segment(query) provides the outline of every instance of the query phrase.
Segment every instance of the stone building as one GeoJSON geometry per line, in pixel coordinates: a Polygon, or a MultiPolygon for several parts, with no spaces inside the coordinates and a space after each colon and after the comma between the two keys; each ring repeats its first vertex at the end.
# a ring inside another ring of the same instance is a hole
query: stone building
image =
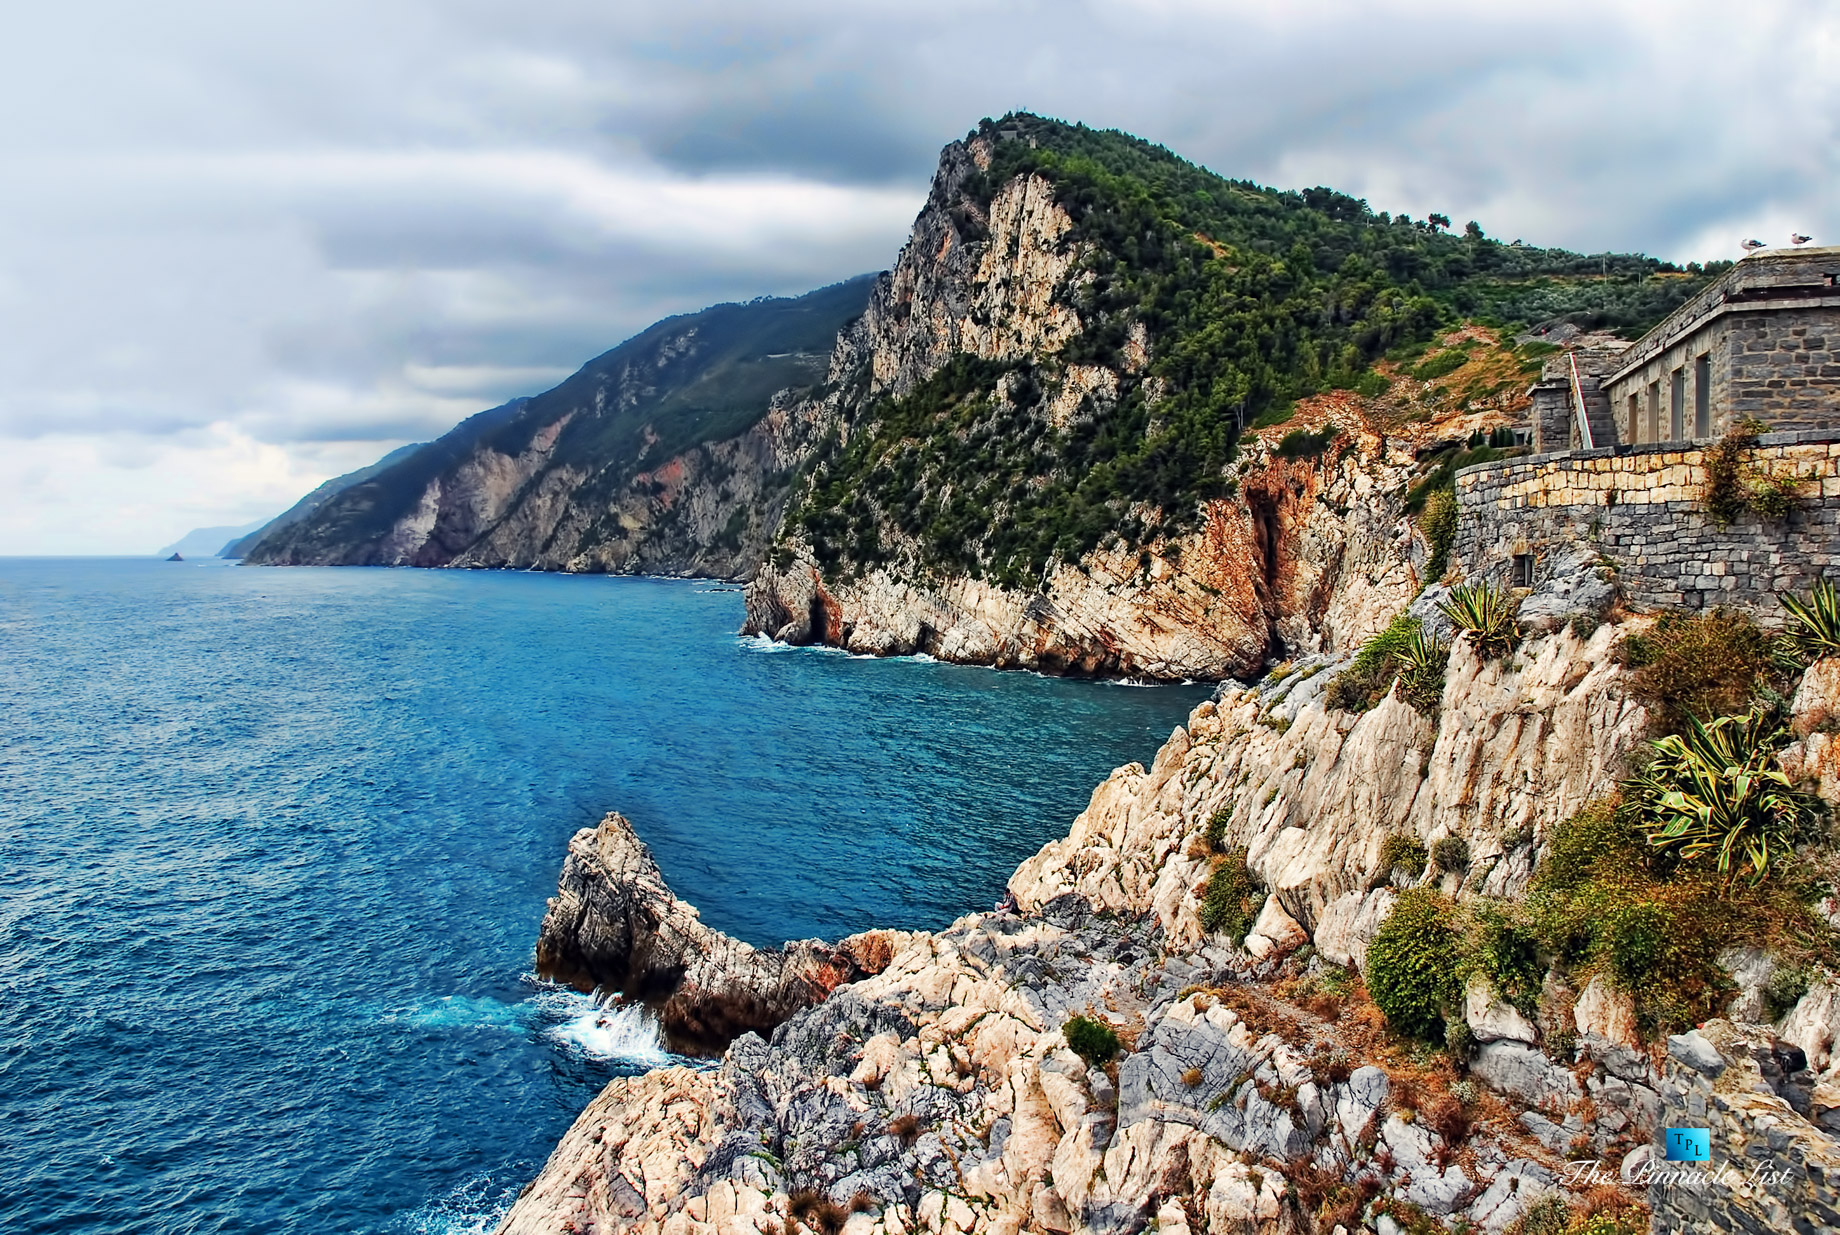
{"type": "Polygon", "coordinates": [[[1614,574],[1624,599],[1635,608],[1701,609],[1722,604],[1746,604],[1773,611],[1782,593],[1805,591],[1817,578],[1840,576],[1840,247],[1760,253],[1741,261],[1631,346],[1598,336],[1548,358],[1531,392],[1531,456],[1468,468],[1457,476],[1458,528],[1452,561],[1460,574],[1529,588],[1583,567],[1614,574]],[[1745,453],[1742,483],[1773,485],[1790,493],[1789,501],[1720,520],[1707,511],[1707,451],[1728,429],[1749,418],[1769,428],[1745,453]]]}
{"type": "Polygon", "coordinates": [[[1533,390],[1532,437],[1536,453],[1717,438],[1739,419],[1757,419],[1777,431],[1840,428],[1840,248],[1767,250],[1745,258],[1631,346],[1604,345],[1574,349],[1549,357],[1533,390]]]}

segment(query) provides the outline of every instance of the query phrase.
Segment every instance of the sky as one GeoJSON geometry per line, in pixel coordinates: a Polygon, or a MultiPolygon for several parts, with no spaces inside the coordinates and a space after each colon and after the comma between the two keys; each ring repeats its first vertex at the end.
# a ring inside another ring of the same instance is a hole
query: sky
{"type": "Polygon", "coordinates": [[[1641,251],[1679,261],[1737,257],[1747,236],[1780,245],[1793,229],[1840,242],[1840,0],[1477,5],[1299,0],[929,0],[928,4],[613,0],[262,0],[64,0],[10,6],[0,82],[0,554],[146,553],[198,526],[242,523],[276,514],[316,484],[517,395],[539,392],[657,318],[727,300],[800,292],[893,263],[942,147],[986,117],[1020,109],[1137,133],[1222,173],[1288,189],[1327,184],[1394,212],[1479,220],[1489,235],[1585,250],[1641,251]]]}

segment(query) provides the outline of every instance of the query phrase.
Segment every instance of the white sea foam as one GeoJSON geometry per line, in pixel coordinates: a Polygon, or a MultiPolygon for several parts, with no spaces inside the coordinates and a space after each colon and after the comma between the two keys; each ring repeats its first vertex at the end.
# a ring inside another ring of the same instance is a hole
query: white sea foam
{"type": "Polygon", "coordinates": [[[525,1004],[507,1004],[493,998],[450,995],[386,1013],[383,1018],[386,1023],[400,1023],[428,1029],[491,1028],[522,1030],[528,1022],[531,1009],[525,1004]]]}
{"type": "Polygon", "coordinates": [[[602,1005],[589,996],[563,989],[553,989],[538,996],[539,1007],[562,1020],[547,1031],[551,1038],[594,1059],[612,1061],[634,1066],[657,1067],[672,1063],[656,1021],[644,1007],[636,1004],[602,1005]]]}
{"type": "Polygon", "coordinates": [[[490,1176],[480,1175],[468,1179],[443,1196],[427,1204],[406,1219],[405,1228],[414,1235],[488,1235],[497,1228],[517,1196],[518,1186],[493,1180],[490,1176]]]}

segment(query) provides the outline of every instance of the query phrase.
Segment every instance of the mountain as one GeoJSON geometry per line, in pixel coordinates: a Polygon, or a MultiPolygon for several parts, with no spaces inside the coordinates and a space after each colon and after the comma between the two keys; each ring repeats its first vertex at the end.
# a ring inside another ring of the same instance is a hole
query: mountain
{"type": "Polygon", "coordinates": [[[1515,347],[1513,333],[1557,321],[1636,334],[1693,294],[1716,272],[1627,255],[1585,255],[1493,241],[1475,224],[1449,235],[1447,220],[1392,217],[1326,187],[1286,193],[1216,175],[1135,137],[1015,114],[986,123],[944,150],[927,201],[893,270],[879,279],[860,327],[839,346],[831,393],[793,409],[816,443],[766,567],[748,587],[748,630],[782,639],[1055,672],[1214,677],[1247,673],[1277,652],[1342,647],[1371,633],[1418,591],[1433,550],[1416,519],[1432,471],[1447,484],[1451,451],[1518,422],[1542,344],[1515,347]]]}
{"type": "Polygon", "coordinates": [[[430,445],[333,495],[304,518],[266,532],[247,552],[247,562],[279,564],[461,566],[742,577],[752,571],[775,528],[795,468],[809,450],[783,409],[799,393],[824,385],[839,331],[862,313],[872,283],[866,275],[792,299],[763,298],[666,319],[592,361],[553,390],[475,416],[430,445]]]}
{"type": "Polygon", "coordinates": [[[219,550],[226,547],[226,542],[246,535],[263,526],[264,520],[241,526],[221,526],[194,529],[179,540],[158,550],[156,555],[165,558],[175,553],[193,557],[217,555],[219,550]]]}
{"type": "Polygon", "coordinates": [[[243,558],[261,538],[277,530],[299,523],[317,511],[333,497],[354,485],[370,478],[404,460],[421,448],[424,443],[411,443],[393,450],[374,463],[324,482],[275,519],[255,526],[223,546],[218,556],[229,558],[243,558]]]}

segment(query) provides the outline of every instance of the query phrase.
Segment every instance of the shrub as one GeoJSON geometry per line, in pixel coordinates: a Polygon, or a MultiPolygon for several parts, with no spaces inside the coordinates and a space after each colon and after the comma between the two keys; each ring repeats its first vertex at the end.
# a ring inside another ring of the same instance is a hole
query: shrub
{"type": "Polygon", "coordinates": [[[1744,712],[1758,699],[1779,696],[1778,688],[1787,685],[1770,639],[1749,616],[1735,611],[1719,609],[1695,616],[1663,615],[1649,631],[1625,638],[1618,652],[1623,663],[1632,669],[1630,692],[1649,709],[1656,732],[1681,733],[1690,717],[1705,720],[1744,712]]]}
{"type": "Polygon", "coordinates": [[[1204,892],[1199,917],[1205,931],[1226,933],[1234,945],[1239,945],[1250,930],[1264,899],[1262,889],[1246,865],[1246,849],[1236,848],[1216,858],[1204,892]]]}
{"type": "Polygon", "coordinates": [[[1367,952],[1367,984],[1371,996],[1388,1021],[1398,1031],[1428,1041],[1439,1041],[1445,1010],[1459,995],[1457,975],[1461,967],[1461,938],[1455,926],[1455,908],[1448,900],[1427,889],[1413,889],[1402,894],[1376,935],[1367,952]]]}
{"type": "Polygon", "coordinates": [[[1504,592],[1479,581],[1454,588],[1437,607],[1464,634],[1470,638],[1478,653],[1486,658],[1499,658],[1511,651],[1516,639],[1515,617],[1518,605],[1504,592]]]}
{"type": "Polygon", "coordinates": [[[1364,712],[1376,706],[1398,679],[1403,698],[1424,713],[1434,710],[1441,699],[1448,648],[1424,633],[1418,619],[1402,612],[1381,632],[1366,641],[1350,666],[1337,675],[1324,693],[1328,706],[1351,712],[1364,712]]]}
{"type": "Polygon", "coordinates": [[[789,1198],[789,1214],[794,1220],[803,1222],[823,1235],[838,1235],[850,1215],[848,1211],[816,1190],[805,1189],[793,1192],[789,1198]]]}
{"type": "Polygon", "coordinates": [[[1813,973],[1808,967],[1801,965],[1787,965],[1778,968],[1766,982],[1763,992],[1767,1019],[1772,1022],[1779,1021],[1791,1011],[1807,993],[1812,983],[1813,973]]]}
{"type": "Polygon", "coordinates": [[[1276,452],[1279,456],[1290,459],[1319,457],[1339,433],[1339,429],[1333,425],[1326,425],[1314,433],[1298,430],[1291,431],[1283,437],[1276,448],[1276,452]]]}
{"type": "Polygon", "coordinates": [[[1440,873],[1454,873],[1464,870],[1469,864],[1469,848],[1466,840],[1458,836],[1447,836],[1439,839],[1432,847],[1431,859],[1434,866],[1440,873]]]}
{"type": "Polygon", "coordinates": [[[1555,1192],[1549,1192],[1535,1200],[1508,1229],[1508,1235],[1565,1235],[1572,1223],[1572,1211],[1563,1196],[1555,1192]]]}
{"type": "MultiPolygon", "coordinates": [[[[1508,922],[1510,932],[1528,934],[1577,987],[1600,972],[1635,999],[1639,1028],[1650,1034],[1715,1017],[1736,992],[1717,955],[1735,942],[1763,946],[1790,961],[1822,954],[1834,946],[1834,933],[1813,907],[1825,892],[1818,864],[1790,864],[1762,883],[1733,882],[1721,877],[1711,862],[1684,862],[1671,851],[1651,847],[1633,812],[1598,801],[1552,831],[1547,858],[1535,872],[1534,885],[1519,918],[1508,922]]],[[[1534,963],[1527,963],[1530,984],[1534,963]]]]}
{"type": "Polygon", "coordinates": [[[1101,1067],[1115,1057],[1121,1049],[1121,1042],[1115,1031],[1103,1021],[1075,1014],[1064,1023],[1062,1031],[1070,1050],[1083,1059],[1089,1067],[1101,1067]]]}
{"type": "Polygon", "coordinates": [[[1215,853],[1223,852],[1225,833],[1233,815],[1233,807],[1229,805],[1213,812],[1207,823],[1204,834],[1204,841],[1209,851],[1215,853]]]}
{"type": "Polygon", "coordinates": [[[1491,983],[1500,997],[1530,1016],[1537,1006],[1546,967],[1541,958],[1539,940],[1502,906],[1482,905],[1471,914],[1472,963],[1491,983]]]}
{"type": "Polygon", "coordinates": [[[1807,603],[1789,595],[1783,595],[1780,600],[1792,619],[1787,639],[1793,649],[1811,659],[1840,654],[1840,592],[1825,577],[1815,583],[1807,603]]]}
{"type": "Polygon", "coordinates": [[[1408,834],[1394,834],[1387,837],[1382,844],[1376,875],[1383,884],[1395,871],[1402,872],[1411,878],[1418,878],[1425,872],[1429,854],[1422,842],[1415,836],[1408,834]]]}
{"type": "Polygon", "coordinates": [[[1709,516],[1719,525],[1728,525],[1747,509],[1743,473],[1747,454],[1756,444],[1758,432],[1767,426],[1746,417],[1737,421],[1705,455],[1706,476],[1700,496],[1709,516]]]}
{"type": "Polygon", "coordinates": [[[1445,573],[1457,526],[1457,506],[1454,488],[1438,488],[1428,493],[1419,521],[1420,530],[1426,540],[1428,549],[1425,582],[1436,582],[1445,573]]]}
{"type": "Polygon", "coordinates": [[[1774,752],[1789,736],[1778,720],[1758,708],[1741,717],[1729,716],[1704,724],[1691,716],[1686,734],[1664,736],[1652,744],[1653,756],[1642,770],[1623,783],[1625,813],[1645,831],[1650,846],[1677,852],[1683,862],[1713,854],[1720,875],[1728,880],[1746,871],[1755,882],[1799,840],[1813,837],[1823,809],[1817,799],[1798,790],[1775,763],[1774,752]]]}
{"type": "Polygon", "coordinates": [[[917,1140],[920,1133],[919,1119],[913,1113],[903,1113],[889,1122],[885,1132],[899,1139],[903,1145],[910,1146],[917,1140]]]}

